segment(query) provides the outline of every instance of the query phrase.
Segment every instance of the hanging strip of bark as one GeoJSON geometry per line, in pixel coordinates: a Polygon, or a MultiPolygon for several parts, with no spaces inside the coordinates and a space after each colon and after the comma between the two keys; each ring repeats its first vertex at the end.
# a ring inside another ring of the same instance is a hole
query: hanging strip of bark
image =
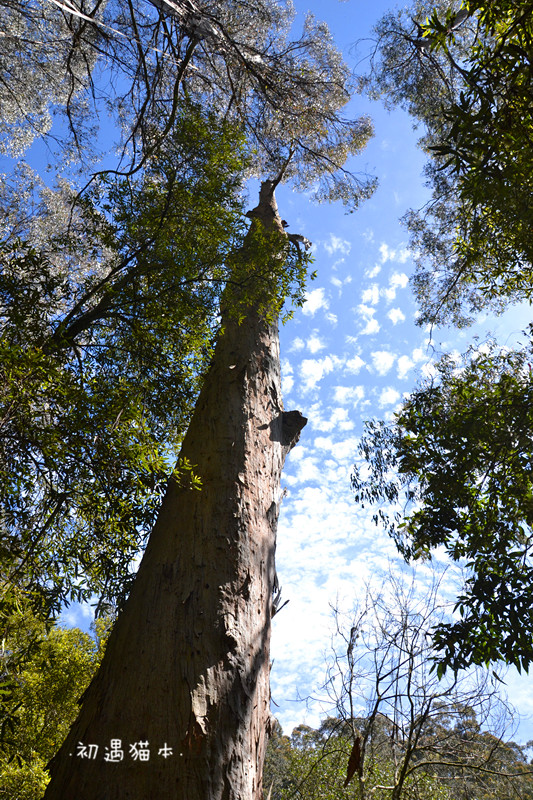
{"type": "MultiPolygon", "coordinates": [[[[112,632],[101,668],[82,699],[80,714],[50,769],[52,777],[45,800],[219,800],[262,800],[262,768],[270,718],[269,657],[272,598],[275,580],[275,543],[281,472],[286,455],[306,421],[298,412],[282,412],[277,322],[268,323],[252,309],[243,324],[227,318],[182,448],[182,456],[188,459],[203,482],[200,491],[175,481],[170,484],[130,596],[112,632]]],[[[252,214],[252,226],[259,224],[283,232],[271,181],[262,185],[259,205],[252,214]]]]}

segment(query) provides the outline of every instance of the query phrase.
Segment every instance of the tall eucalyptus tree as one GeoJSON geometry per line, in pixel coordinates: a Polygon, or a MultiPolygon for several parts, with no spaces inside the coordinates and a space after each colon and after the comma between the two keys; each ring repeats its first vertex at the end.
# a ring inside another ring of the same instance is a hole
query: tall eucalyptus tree
{"type": "MultiPolygon", "coordinates": [[[[118,325],[133,333],[122,352],[129,367],[143,341],[136,336],[143,324],[154,355],[161,322],[170,313],[170,331],[193,328],[187,312],[200,306],[200,319],[212,322],[220,307],[222,329],[167,491],[129,598],[113,632],[102,666],[84,697],[79,717],[54,763],[47,797],[106,798],[170,796],[185,798],[261,798],[261,771],[269,719],[269,638],[275,582],[274,553],[281,467],[305,420],[296,412],[284,413],[279,386],[278,315],[287,296],[300,300],[308,264],[303,238],[285,233],[274,199],[275,184],[283,178],[298,188],[314,186],[317,199],[342,200],[352,209],[371,192],[374,183],[351,172],[346,159],[363,147],[371,131],[368,119],[345,119],[341,113],[351,94],[350,76],[324,25],[308,17],[300,39],[290,40],[291,5],[272,2],[178,3],[139,4],[114,2],[89,8],[60,2],[62,70],[50,90],[63,106],[68,124],[67,139],[79,152],[84,179],[59,231],[70,249],[49,248],[39,239],[39,255],[48,257],[60,279],[68,279],[82,248],[72,232],[77,220],[84,220],[97,242],[95,265],[66,308],[47,317],[47,335],[38,342],[39,353],[71,352],[84,365],[88,340],[107,364],[116,341],[102,339],[102,330],[118,325]],[[223,156],[220,168],[229,186],[228,204],[223,202],[215,149],[204,135],[208,164],[201,192],[194,192],[195,167],[182,160],[178,171],[173,164],[172,141],[176,137],[194,153],[195,137],[184,135],[191,106],[216,129],[238,138],[245,167],[238,167],[233,184],[223,156]],[[104,102],[121,125],[120,160],[105,172],[87,164],[83,130],[104,102]],[[253,224],[239,247],[235,192],[244,174],[264,177],[259,205],[249,214],[253,224]],[[194,235],[192,247],[173,205],[176,191],[180,209],[199,233],[203,218],[218,227],[227,214],[230,235],[213,252],[194,235]],[[184,303],[184,327],[171,302],[175,296],[184,303]],[[176,276],[172,261],[192,267],[176,276]],[[209,206],[213,182],[216,204],[209,206]]],[[[205,335],[199,346],[172,349],[162,373],[192,362],[208,348],[205,335]]],[[[142,409],[123,430],[125,441],[135,440],[153,418],[142,409]]],[[[33,4],[11,5],[5,13],[31,27],[33,4]]],[[[69,538],[73,570],[90,571],[90,548],[80,565],[75,537],[69,538]]],[[[116,504],[121,508],[120,470],[101,493],[107,498],[117,488],[116,504]]],[[[108,560],[112,552],[105,525],[99,528],[95,553],[103,546],[108,560]]],[[[16,40],[19,68],[32,65],[32,51],[23,51],[16,40]]],[[[44,534],[52,540],[54,513],[45,518],[44,534]]],[[[120,406],[109,429],[113,432],[122,415],[120,406]]],[[[164,324],[159,352],[167,353],[164,324]]],[[[171,401],[157,411],[173,413],[171,401]]],[[[99,430],[93,442],[98,460],[99,430]]],[[[51,420],[59,431],[63,417],[51,420]]],[[[100,390],[96,407],[107,399],[100,390]]]]}
{"type": "Polygon", "coordinates": [[[1,181],[3,275],[2,310],[4,410],[1,436],[5,553],[1,575],[5,586],[15,579],[36,593],[54,612],[68,597],[80,599],[95,591],[105,602],[121,602],[132,580],[127,567],[149,530],[209,359],[217,322],[220,294],[228,276],[227,255],[242,239],[242,182],[247,175],[282,175],[296,186],[314,185],[318,199],[341,198],[353,207],[372,190],[372,182],[351,172],[345,160],[363,146],[371,131],[368,118],[347,119],[341,114],[352,90],[349,73],[324,26],[308,18],[301,36],[291,40],[291,4],[268,1],[217,3],[210,2],[74,4],[15,0],[0,5],[5,36],[0,37],[1,142],[5,152],[15,154],[37,138],[45,142],[60,185],[54,190],[22,163],[1,181]],[[95,135],[99,120],[108,115],[114,123],[95,135]],[[101,144],[109,151],[103,164],[96,149],[101,144]],[[51,127],[54,115],[63,115],[66,124],[51,127]],[[156,299],[162,296],[168,300],[164,315],[156,299]]]}

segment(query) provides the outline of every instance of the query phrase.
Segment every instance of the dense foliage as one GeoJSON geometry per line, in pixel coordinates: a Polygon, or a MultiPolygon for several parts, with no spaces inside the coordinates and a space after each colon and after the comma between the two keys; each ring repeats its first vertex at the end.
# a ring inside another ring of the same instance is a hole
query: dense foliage
{"type": "Polygon", "coordinates": [[[48,630],[45,624],[33,615],[27,603],[21,600],[18,609],[4,621],[2,648],[0,655],[0,674],[4,685],[11,683],[12,691],[1,719],[3,743],[0,758],[0,799],[5,800],[40,800],[48,782],[47,763],[55,754],[78,711],[78,701],[93,675],[101,658],[107,634],[107,623],[101,619],[97,624],[96,639],[76,628],[64,629],[55,626],[48,630]]]}
{"type": "MultiPolygon", "coordinates": [[[[517,797],[527,799],[533,797],[533,783],[527,749],[512,742],[503,744],[481,730],[472,709],[465,707],[451,717],[444,713],[423,730],[423,745],[429,750],[441,753],[442,765],[435,762],[426,768],[422,763],[400,790],[395,792],[395,763],[390,754],[391,723],[385,716],[374,720],[372,747],[364,767],[363,785],[345,784],[346,769],[352,749],[350,726],[336,718],[326,718],[317,730],[301,724],[289,736],[283,736],[280,727],[270,740],[264,774],[265,790],[273,800],[342,800],[346,798],[389,800],[467,800],[474,797],[484,800],[517,797]],[[479,770],[470,768],[474,753],[481,766],[479,770]]],[[[353,720],[353,727],[361,733],[368,727],[369,720],[361,717],[353,720]]]]}
{"type": "Polygon", "coordinates": [[[414,284],[421,306],[420,324],[452,320],[462,325],[484,305],[499,309],[508,302],[531,297],[532,225],[532,171],[533,5],[529,0],[484,3],[476,0],[459,3],[440,2],[416,2],[410,9],[386,15],[376,28],[377,46],[371,75],[365,79],[374,95],[384,95],[389,103],[402,105],[426,128],[422,144],[431,157],[427,167],[428,184],[432,190],[432,199],[423,210],[406,215],[419,268],[414,284]]]}
{"type": "Polygon", "coordinates": [[[436,638],[444,663],[456,670],[473,662],[479,664],[502,659],[526,670],[532,661],[533,620],[532,615],[532,488],[532,407],[531,351],[502,353],[496,348],[473,352],[460,368],[449,358],[439,362],[439,380],[431,381],[411,395],[392,424],[370,423],[360,446],[365,465],[355,469],[352,480],[358,502],[401,501],[402,513],[380,508],[377,513],[407,559],[427,557],[436,546],[443,546],[450,556],[464,565],[466,584],[458,601],[459,621],[438,626],[436,638]]]}
{"type": "Polygon", "coordinates": [[[14,202],[4,229],[0,280],[1,412],[0,432],[2,581],[7,602],[10,584],[23,587],[55,612],[66,599],[84,599],[95,593],[102,602],[118,603],[129,591],[128,566],[148,533],[168,476],[180,473],[173,466],[202,375],[207,366],[216,329],[219,298],[228,274],[227,258],[241,232],[241,203],[238,195],[241,160],[238,135],[189,107],[167,150],[139,180],[100,181],[82,203],[72,209],[68,187],[54,191],[36,185],[26,204],[14,202]]]}

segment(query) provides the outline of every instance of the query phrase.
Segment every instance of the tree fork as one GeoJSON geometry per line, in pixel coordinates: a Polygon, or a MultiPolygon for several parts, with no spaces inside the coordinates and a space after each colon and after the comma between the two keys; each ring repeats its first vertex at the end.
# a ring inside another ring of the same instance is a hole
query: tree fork
{"type": "MultiPolygon", "coordinates": [[[[242,325],[226,313],[222,330],[181,451],[203,483],[200,491],[173,479],[170,483],[129,598],[112,631],[101,667],[82,699],[80,713],[60,751],[50,764],[51,780],[45,795],[46,800],[149,800],[160,798],[181,800],[262,800],[262,769],[270,719],[269,657],[272,599],[275,581],[275,541],[283,461],[307,421],[297,412],[284,413],[281,399],[278,325],[251,309],[242,325]]],[[[275,181],[262,183],[259,205],[250,214],[252,225],[284,233],[274,197],[275,181]]]]}

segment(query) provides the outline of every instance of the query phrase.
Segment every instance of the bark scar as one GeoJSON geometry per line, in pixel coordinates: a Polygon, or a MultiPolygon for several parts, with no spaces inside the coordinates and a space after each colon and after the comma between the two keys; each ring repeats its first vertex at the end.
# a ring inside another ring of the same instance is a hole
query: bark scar
{"type": "Polygon", "coordinates": [[[308,419],[303,416],[299,410],[294,410],[286,412],[282,412],[281,416],[282,420],[282,434],[281,443],[290,449],[292,449],[299,440],[301,431],[307,423],[308,419]]]}

